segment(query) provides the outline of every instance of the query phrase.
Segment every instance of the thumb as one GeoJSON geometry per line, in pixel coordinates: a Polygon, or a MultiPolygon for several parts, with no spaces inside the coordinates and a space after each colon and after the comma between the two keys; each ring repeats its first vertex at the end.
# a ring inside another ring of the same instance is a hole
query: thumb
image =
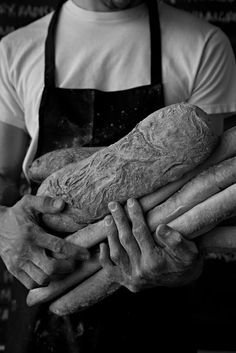
{"type": "Polygon", "coordinates": [[[183,262],[181,263],[189,264],[196,260],[198,256],[198,251],[196,246],[194,242],[186,239],[177,231],[166,225],[162,224],[157,227],[155,234],[155,240],[157,244],[167,252],[170,256],[176,260],[183,262]]]}
{"type": "Polygon", "coordinates": [[[21,203],[24,205],[22,206],[31,210],[31,211],[35,211],[41,213],[58,213],[60,212],[64,209],[65,205],[65,201],[59,198],[54,198],[47,196],[39,196],[27,195],[22,198],[21,203]]]}

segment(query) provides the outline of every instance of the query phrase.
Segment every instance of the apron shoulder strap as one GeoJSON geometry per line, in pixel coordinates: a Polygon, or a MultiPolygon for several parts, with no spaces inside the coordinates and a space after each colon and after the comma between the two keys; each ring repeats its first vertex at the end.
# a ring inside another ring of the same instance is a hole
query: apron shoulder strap
{"type": "Polygon", "coordinates": [[[49,24],[47,36],[45,44],[45,74],[44,78],[45,86],[48,87],[55,87],[55,37],[57,24],[60,13],[60,11],[63,5],[67,0],[60,0],[58,3],[50,23],[49,24]]]}
{"type": "Polygon", "coordinates": [[[151,48],[151,84],[153,85],[164,82],[162,80],[162,57],[161,36],[161,32],[159,16],[158,1],[159,0],[147,0],[147,3],[149,11],[150,32],[151,48]]]}

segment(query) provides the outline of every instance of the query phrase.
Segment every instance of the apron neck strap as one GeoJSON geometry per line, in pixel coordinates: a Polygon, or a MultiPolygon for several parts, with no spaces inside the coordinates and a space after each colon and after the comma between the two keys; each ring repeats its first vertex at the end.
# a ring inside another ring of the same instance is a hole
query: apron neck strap
{"type": "Polygon", "coordinates": [[[55,55],[56,29],[58,20],[60,13],[60,11],[63,5],[67,0],[59,0],[59,1],[56,8],[51,20],[48,28],[48,32],[45,44],[45,75],[44,79],[45,83],[45,87],[55,87],[55,74],[56,70],[55,61],[55,55]]]}
{"type": "MultiPolygon", "coordinates": [[[[147,4],[149,12],[150,33],[151,49],[151,84],[153,85],[162,83],[162,66],[161,43],[161,34],[159,18],[159,14],[157,0],[147,0],[147,4]]],[[[57,24],[61,9],[63,5],[67,0],[60,0],[56,8],[51,20],[48,28],[48,32],[45,44],[45,75],[44,79],[45,87],[55,87],[55,74],[56,70],[55,63],[55,53],[56,31],[57,24]]]]}
{"type": "Polygon", "coordinates": [[[153,85],[162,83],[162,61],[161,38],[161,32],[159,16],[158,1],[156,0],[147,0],[147,4],[149,11],[150,36],[151,46],[150,44],[151,52],[151,84],[153,85]]]}

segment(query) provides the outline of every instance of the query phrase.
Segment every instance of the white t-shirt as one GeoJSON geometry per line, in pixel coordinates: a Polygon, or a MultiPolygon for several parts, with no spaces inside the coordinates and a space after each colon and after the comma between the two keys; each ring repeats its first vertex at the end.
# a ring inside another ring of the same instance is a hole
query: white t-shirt
{"type": "MultiPolygon", "coordinates": [[[[73,88],[93,88],[105,91],[123,90],[142,85],[150,84],[150,41],[149,20],[147,6],[143,4],[131,9],[115,12],[94,12],[81,9],[70,0],[65,3],[61,12],[57,30],[56,43],[56,83],[58,87],[73,88]]],[[[168,105],[179,102],[184,101],[197,105],[209,113],[236,112],[236,68],[234,55],[228,39],[221,30],[186,13],[160,2],[159,6],[162,42],[162,64],[165,104],[168,105]]],[[[26,131],[31,136],[31,141],[27,155],[24,162],[24,171],[34,156],[37,148],[38,130],[38,114],[44,83],[44,47],[48,27],[52,13],[29,25],[14,32],[3,38],[0,44],[0,121],[13,125],[26,131]]]]}

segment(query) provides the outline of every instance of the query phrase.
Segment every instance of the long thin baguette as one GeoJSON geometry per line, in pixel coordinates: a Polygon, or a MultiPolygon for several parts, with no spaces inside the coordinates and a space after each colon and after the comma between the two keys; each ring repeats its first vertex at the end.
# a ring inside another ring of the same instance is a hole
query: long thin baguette
{"type": "MultiPolygon", "coordinates": [[[[165,200],[171,195],[175,193],[178,190],[190,180],[197,175],[202,171],[220,162],[232,157],[236,156],[236,127],[234,127],[226,131],[225,131],[221,138],[221,141],[219,145],[210,157],[202,164],[182,177],[182,178],[176,181],[172,182],[152,193],[142,197],[139,200],[140,203],[144,212],[147,212],[165,200]]],[[[70,241],[74,243],[82,246],[91,247],[97,244],[106,238],[106,228],[105,224],[103,220],[92,224],[79,230],[66,238],[70,241]]]]}
{"type": "MultiPolygon", "coordinates": [[[[27,298],[27,304],[30,306],[48,301],[57,297],[65,292],[70,288],[81,282],[86,278],[93,274],[101,268],[100,262],[98,260],[98,252],[95,252],[94,256],[80,266],[78,270],[71,274],[67,276],[64,280],[52,282],[46,287],[37,288],[29,291],[27,298]]],[[[105,239],[103,238],[109,235],[108,229],[110,232],[112,228],[105,227],[104,220],[98,222],[98,231],[102,227],[105,231],[101,240],[101,241],[105,239]]],[[[81,245],[88,248],[90,247],[89,242],[85,242],[81,245]]],[[[89,236],[84,240],[91,240],[93,236],[89,236]]],[[[115,224],[113,230],[117,230],[115,224]]],[[[87,230],[89,232],[89,226],[87,230]]]]}
{"type": "MultiPolygon", "coordinates": [[[[50,311],[61,316],[83,310],[93,305],[107,297],[114,292],[114,287],[116,291],[120,286],[115,287],[115,285],[106,275],[105,271],[102,269],[67,294],[50,305],[50,311]]],[[[207,259],[223,259],[226,261],[236,261],[236,227],[217,227],[197,239],[197,244],[200,254],[207,259]]]]}
{"type": "Polygon", "coordinates": [[[204,233],[207,228],[213,227],[220,222],[235,215],[236,213],[236,183],[216,194],[212,196],[206,200],[200,203],[185,213],[167,224],[179,232],[188,239],[192,239],[204,233]]]}
{"type": "Polygon", "coordinates": [[[85,262],[83,262],[77,270],[71,274],[61,280],[53,281],[47,286],[30,290],[30,291],[27,297],[27,305],[32,306],[36,304],[40,304],[51,300],[59,296],[70,288],[82,282],[87,278],[93,275],[101,268],[98,258],[98,253],[94,256],[85,262]]]}
{"type": "MultiPolygon", "coordinates": [[[[186,218],[186,212],[196,206],[201,207],[200,203],[211,196],[235,182],[236,182],[236,157],[233,157],[203,172],[189,182],[179,191],[160,205],[149,211],[146,216],[147,223],[151,231],[155,230],[158,224],[164,223],[168,223],[175,219],[182,214],[185,213],[184,217],[186,218]]],[[[66,239],[69,241],[88,248],[94,245],[94,238],[98,242],[103,241],[108,235],[108,229],[103,220],[80,230],[80,236],[76,239],[74,234],[66,239]]],[[[36,290],[30,291],[27,301],[29,305],[33,305],[38,302],[49,300],[55,297],[74,285],[75,283],[76,276],[70,275],[65,281],[57,285],[54,283],[50,284],[45,288],[40,288],[36,290]]],[[[88,277],[92,274],[89,265],[87,271],[85,266],[83,275],[88,277]]],[[[204,227],[210,226],[211,228],[215,224],[205,224],[204,227]]],[[[204,215],[206,206],[203,203],[204,215]]],[[[99,268],[98,264],[94,271],[94,272],[99,268]]],[[[225,220],[225,216],[222,212],[222,216],[225,220]]],[[[210,202],[207,199],[207,204],[210,202]]]]}
{"type": "Polygon", "coordinates": [[[217,193],[236,182],[236,157],[233,157],[205,170],[187,183],[177,192],[170,197],[164,202],[151,210],[147,214],[147,223],[151,231],[155,230],[158,224],[170,222],[211,196],[217,193]]]}
{"type": "MultiPolygon", "coordinates": [[[[168,223],[172,228],[178,231],[187,238],[190,239],[194,238],[202,234],[206,233],[209,229],[214,228],[216,224],[229,217],[236,213],[236,184],[233,185],[207,199],[172,221],[168,223]]],[[[43,289],[38,289],[37,296],[36,300],[32,294],[28,302],[29,304],[39,302],[42,297],[44,301],[48,299],[42,295],[47,290],[43,289]]],[[[49,288],[46,293],[50,293],[50,299],[62,293],[65,289],[69,289],[64,286],[59,294],[59,286],[57,293],[54,293],[54,288],[49,285],[49,288]]],[[[99,264],[96,269],[97,270],[99,268],[99,264]]],[[[67,284],[71,284],[68,281],[67,284]]],[[[92,273],[90,271],[89,275],[92,273]]],[[[155,232],[154,235],[155,238],[155,232]]]]}
{"type": "MultiPolygon", "coordinates": [[[[192,239],[204,233],[211,228],[215,227],[217,223],[221,222],[221,221],[230,217],[236,213],[236,184],[234,184],[229,187],[199,204],[184,214],[172,221],[167,225],[178,231],[188,239],[192,239]]],[[[57,300],[49,307],[51,311],[60,315],[68,314],[84,308],[88,297],[88,306],[91,303],[96,303],[106,296],[106,289],[113,285],[110,278],[106,278],[104,285],[104,292],[94,290],[100,284],[92,277],[88,279],[90,280],[83,283],[83,290],[81,293],[79,284],[73,291],[73,297],[70,292],[57,300]],[[92,292],[90,292],[90,288],[92,285],[92,292]],[[82,302],[82,308],[80,305],[82,302]],[[66,312],[65,309],[65,304],[66,306],[66,312]]],[[[236,246],[236,239],[231,243],[234,253],[236,246]]],[[[226,239],[223,243],[227,243],[226,239]]]]}
{"type": "Polygon", "coordinates": [[[93,305],[112,294],[120,288],[120,284],[112,282],[107,276],[106,270],[102,269],[75,288],[66,295],[50,305],[50,311],[60,316],[67,315],[67,314],[76,312],[76,311],[85,309],[93,305]],[[79,302],[79,308],[77,307],[79,302]]]}
{"type": "Polygon", "coordinates": [[[228,226],[226,227],[217,227],[205,234],[201,236],[196,239],[196,243],[200,253],[207,259],[223,259],[228,262],[232,261],[236,261],[236,226],[228,226]]]}
{"type": "MultiPolygon", "coordinates": [[[[57,315],[62,316],[81,311],[101,301],[113,293],[121,287],[119,284],[112,282],[110,278],[108,278],[104,269],[101,269],[94,275],[89,278],[65,295],[53,302],[49,307],[50,311],[57,315]]],[[[227,261],[236,261],[236,227],[227,227],[223,228],[219,227],[202,236],[199,242],[199,251],[205,258],[224,259],[227,261]]]]}
{"type": "MultiPolygon", "coordinates": [[[[221,142],[215,151],[208,160],[196,169],[189,173],[180,180],[173,182],[162,188],[152,194],[143,197],[139,200],[145,211],[159,203],[169,195],[178,189],[187,181],[200,170],[204,169],[208,166],[230,157],[236,155],[236,145],[234,142],[236,138],[236,128],[232,128],[224,133],[221,139],[221,142]]],[[[107,228],[105,225],[104,220],[101,220],[82,229],[66,239],[78,245],[84,246],[88,248],[104,240],[107,236],[107,228]]],[[[32,305],[38,302],[49,300],[62,293],[67,289],[74,285],[74,277],[69,276],[65,285],[60,283],[55,289],[55,283],[45,288],[40,288],[35,291],[30,291],[28,298],[28,304],[32,305]],[[61,289],[59,293],[59,288],[61,289]]],[[[91,274],[89,266],[88,265],[87,273],[88,277],[91,274]]],[[[159,216],[158,212],[154,212],[154,218],[159,216]]],[[[152,219],[147,213],[147,219],[151,220],[152,219]]],[[[152,210],[150,214],[153,214],[152,210]]]]}

